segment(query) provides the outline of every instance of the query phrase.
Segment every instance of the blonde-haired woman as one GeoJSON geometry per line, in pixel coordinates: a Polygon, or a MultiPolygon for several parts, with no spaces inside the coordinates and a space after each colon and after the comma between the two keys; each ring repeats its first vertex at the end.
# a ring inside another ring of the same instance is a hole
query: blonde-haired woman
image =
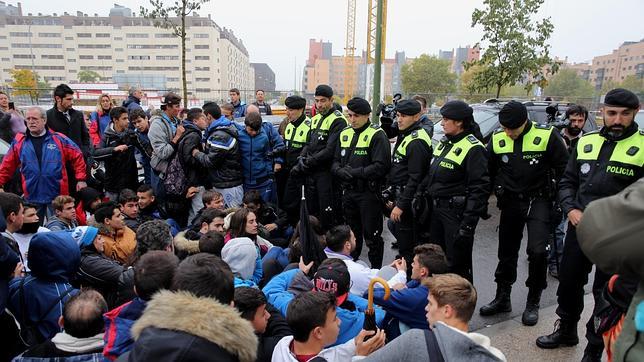
{"type": "Polygon", "coordinates": [[[111,121],[109,113],[114,104],[109,94],[102,94],[98,97],[96,110],[90,114],[90,119],[91,125],[89,130],[91,142],[94,147],[98,147],[106,128],[111,121]]]}

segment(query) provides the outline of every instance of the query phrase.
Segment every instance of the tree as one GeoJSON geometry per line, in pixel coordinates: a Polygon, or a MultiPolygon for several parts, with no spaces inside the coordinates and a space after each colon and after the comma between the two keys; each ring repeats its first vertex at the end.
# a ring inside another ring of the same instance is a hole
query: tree
{"type": "Polygon", "coordinates": [[[140,14],[146,18],[152,19],[155,26],[158,27],[171,30],[174,36],[180,38],[181,42],[181,53],[182,89],[184,105],[187,107],[188,103],[187,80],[186,73],[186,19],[192,12],[200,9],[202,5],[210,0],[175,0],[172,5],[166,5],[163,0],[150,0],[151,10],[140,6],[140,14]]]}
{"type": "Polygon", "coordinates": [[[13,88],[13,95],[26,95],[30,97],[32,104],[36,104],[41,94],[49,89],[49,85],[46,81],[42,81],[37,73],[27,69],[14,69],[10,71],[13,81],[9,83],[10,87],[13,88]]]}
{"type": "Polygon", "coordinates": [[[551,78],[547,86],[544,90],[544,96],[563,97],[574,97],[589,98],[593,96],[594,88],[592,84],[579,76],[574,69],[563,69],[551,78]]]}
{"type": "Polygon", "coordinates": [[[629,90],[640,96],[640,99],[642,99],[644,95],[644,77],[639,77],[635,75],[629,75],[621,82],[621,87],[629,90]]]}
{"type": "Polygon", "coordinates": [[[456,91],[456,74],[450,72],[450,61],[439,59],[435,56],[431,56],[423,54],[407,64],[403,65],[401,72],[402,76],[402,88],[405,93],[450,93],[456,91]]]}
{"type": "Polygon", "coordinates": [[[83,83],[90,83],[95,82],[101,79],[101,77],[98,73],[94,71],[83,70],[79,72],[78,73],[78,77],[80,82],[83,83]]]}
{"type": "Polygon", "coordinates": [[[544,85],[545,80],[549,75],[557,72],[559,64],[551,59],[549,53],[550,45],[546,43],[554,28],[549,17],[539,21],[533,20],[545,0],[484,0],[485,9],[475,9],[472,15],[472,27],[479,25],[483,27],[483,37],[477,45],[486,47],[480,60],[473,61],[465,65],[466,70],[475,65],[481,65],[485,66],[483,71],[475,75],[473,80],[476,89],[495,89],[497,98],[503,86],[508,85],[512,86],[520,82],[525,83],[526,91],[530,90],[532,84],[544,85]]]}

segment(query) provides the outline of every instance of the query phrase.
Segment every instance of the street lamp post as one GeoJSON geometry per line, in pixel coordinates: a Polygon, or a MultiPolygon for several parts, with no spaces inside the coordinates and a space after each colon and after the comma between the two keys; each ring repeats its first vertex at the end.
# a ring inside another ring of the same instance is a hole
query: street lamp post
{"type": "MultiPolygon", "coordinates": [[[[33,17],[28,25],[29,46],[30,50],[31,65],[31,69],[34,80],[34,87],[36,88],[32,94],[38,94],[38,79],[37,75],[35,71],[34,56],[33,52],[32,39],[31,27],[33,24],[33,17]]],[[[32,102],[32,106],[34,103],[34,96],[30,97],[32,102]]]]}

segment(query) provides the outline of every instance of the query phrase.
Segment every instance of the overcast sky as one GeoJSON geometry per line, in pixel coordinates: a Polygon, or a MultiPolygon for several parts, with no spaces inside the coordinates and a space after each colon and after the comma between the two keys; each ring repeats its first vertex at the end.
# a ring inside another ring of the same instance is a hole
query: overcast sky
{"type": "MultiPolygon", "coordinates": [[[[198,12],[202,17],[209,13],[220,26],[233,29],[249,50],[251,62],[267,62],[276,74],[277,89],[293,89],[296,69],[298,88],[305,60],[308,55],[308,41],[312,38],[333,42],[333,55],[344,54],[347,0],[328,0],[322,1],[300,0],[236,0],[232,1],[212,0],[198,12]]],[[[642,0],[546,0],[540,15],[551,17],[555,27],[551,42],[553,55],[574,62],[590,61],[593,56],[609,53],[625,41],[638,41],[644,38],[644,23],[641,18],[643,7],[642,0]]],[[[405,51],[408,57],[415,57],[423,53],[437,54],[439,50],[474,44],[481,38],[481,28],[471,28],[471,13],[477,7],[482,7],[482,0],[449,0],[445,1],[413,0],[389,0],[386,53],[388,59],[397,51],[405,51]]],[[[43,0],[23,0],[23,13],[57,13],[82,11],[89,14],[108,15],[112,1],[96,1],[74,2],[43,0]]],[[[366,48],[367,10],[368,0],[357,0],[356,31],[356,55],[366,48]]],[[[138,13],[139,7],[149,5],[149,0],[116,0],[118,4],[127,6],[138,13]]],[[[14,5],[16,0],[3,0],[14,5]]],[[[175,0],[164,0],[171,4],[175,0]]]]}

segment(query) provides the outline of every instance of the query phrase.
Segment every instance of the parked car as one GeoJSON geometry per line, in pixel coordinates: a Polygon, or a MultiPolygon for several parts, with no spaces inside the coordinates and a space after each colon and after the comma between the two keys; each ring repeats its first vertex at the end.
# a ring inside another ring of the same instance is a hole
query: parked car
{"type": "Polygon", "coordinates": [[[640,110],[636,115],[635,117],[635,121],[638,125],[641,130],[644,130],[644,110],[640,110]]]}
{"type": "MultiPolygon", "coordinates": [[[[485,103],[472,104],[474,120],[479,125],[484,143],[488,142],[494,132],[501,127],[498,118],[498,114],[506,102],[499,101],[495,99],[491,99],[484,102],[485,103]]],[[[567,103],[540,102],[534,101],[523,102],[528,110],[528,117],[530,120],[540,124],[555,123],[558,121],[562,121],[569,104],[567,103]],[[549,116],[545,109],[551,105],[557,107],[554,121],[549,120],[549,116]]],[[[583,132],[589,132],[598,128],[595,122],[595,118],[593,114],[589,114],[589,117],[583,128],[583,132]]],[[[434,125],[433,143],[438,142],[444,135],[442,127],[439,122],[434,125]]]]}

